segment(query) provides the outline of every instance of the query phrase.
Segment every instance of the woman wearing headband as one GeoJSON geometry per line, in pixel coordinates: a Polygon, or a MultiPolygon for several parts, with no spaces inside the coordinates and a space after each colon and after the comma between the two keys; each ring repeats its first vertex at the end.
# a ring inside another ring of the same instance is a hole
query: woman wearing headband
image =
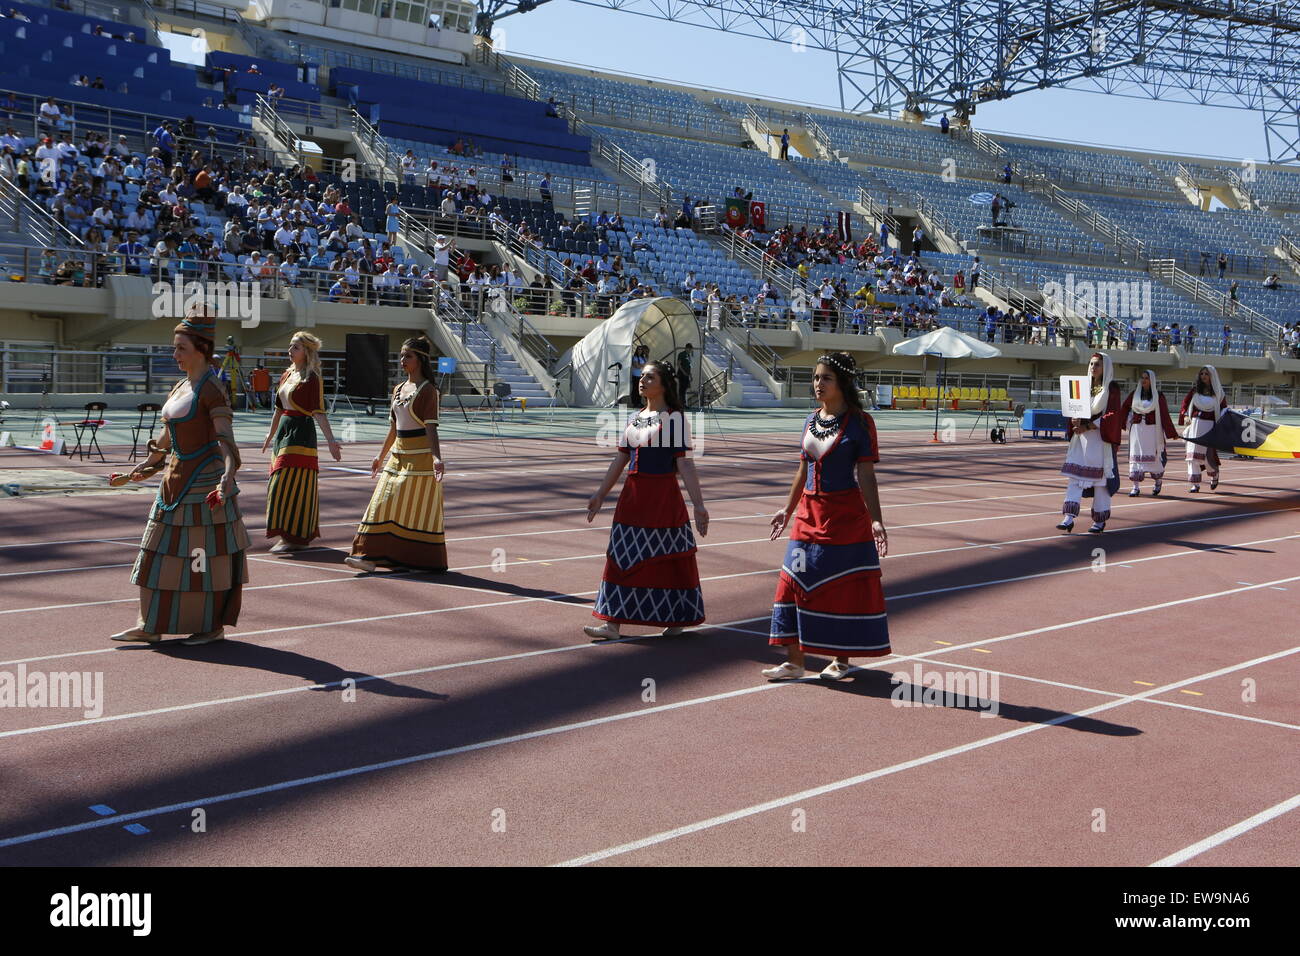
{"type": "Polygon", "coordinates": [[[381,565],[442,573],[448,568],[443,521],[442,481],[445,470],[438,437],[439,392],[433,384],[432,347],[427,337],[419,336],[404,341],[398,360],[408,379],[394,388],[390,413],[390,429],[382,448],[371,464],[371,478],[382,472],[345,564],[367,573],[381,565]]]}
{"type": "Polygon", "coordinates": [[[1141,495],[1140,487],[1143,476],[1149,474],[1154,480],[1152,496],[1160,495],[1167,457],[1166,440],[1178,437],[1164,397],[1160,392],[1156,375],[1153,370],[1143,370],[1138,387],[1125,399],[1121,412],[1121,417],[1129,431],[1129,473],[1133,486],[1128,496],[1135,497],[1141,495]]]}
{"type": "Polygon", "coordinates": [[[112,484],[143,480],[162,470],[163,478],[148,521],[130,580],[141,588],[138,625],[111,637],[118,641],[156,643],[165,634],[189,634],[183,644],[196,645],[224,639],[224,627],[237,624],[247,574],[245,553],[250,543],[238,508],[235,475],[241,460],[233,438],[232,411],[213,362],[215,320],[200,307],[175,328],[173,357],[185,375],[173,388],[161,411],[162,431],[148,443],[149,456],[129,474],[109,478],[112,484]]]}
{"type": "Polygon", "coordinates": [[[693,503],[695,524],[701,536],[707,534],[709,520],[691,453],[691,438],[674,368],[667,362],[647,362],[637,385],[645,407],[631,419],[619,437],[617,454],[596,493],[589,500],[587,521],[593,521],[625,467],[629,472],[614,513],[605,568],[592,615],[606,623],[583,627],[585,634],[600,641],[619,638],[621,625],[661,626],[666,637],[705,621],[696,556],[696,544],[678,480],[679,473],[693,503]]]}
{"type": "Polygon", "coordinates": [[[281,376],[275,399],[275,413],[262,448],[264,453],[274,438],[275,457],[270,466],[270,477],[267,490],[267,537],[279,536],[280,541],[270,549],[274,554],[301,550],[319,535],[318,463],[316,428],[317,422],[326,436],[330,452],[335,461],[341,460],[340,446],[333,436],[323,406],[323,390],[319,352],[321,340],[311,333],[297,330],[291,339],[289,350],[290,365],[281,376]]]}
{"type": "Polygon", "coordinates": [[[840,680],[850,672],[850,657],[879,657],[891,653],[879,559],[889,547],[873,464],[879,460],[875,425],[861,405],[852,356],[840,352],[821,356],[814,371],[813,388],[821,407],[806,419],[802,436],[800,461],[785,509],[773,516],[771,538],[775,540],[794,516],[774,601],[769,644],[787,648],[787,662],[761,671],[768,679],[796,679],[803,676],[806,651],[835,658],[820,674],[824,679],[840,680]]]}
{"type": "MultiPolygon", "coordinates": [[[[1185,397],[1180,408],[1179,426],[1187,425],[1182,434],[1185,439],[1199,437],[1212,429],[1217,419],[1227,407],[1227,401],[1216,368],[1208,365],[1200,369],[1195,384],[1185,397]]],[[[1220,479],[1220,461],[1217,450],[1186,440],[1186,457],[1190,485],[1189,492],[1200,492],[1201,472],[1209,473],[1211,490],[1217,489],[1220,479]]]]}
{"type": "Polygon", "coordinates": [[[1089,365],[1091,388],[1090,418],[1070,419],[1071,437],[1066,459],[1061,471],[1069,480],[1062,510],[1064,517],[1056,528],[1069,533],[1080,510],[1081,497],[1094,495],[1090,533],[1102,533],[1111,512],[1111,497],[1119,488],[1117,448],[1122,437],[1123,421],[1120,386],[1113,381],[1113,367],[1109,355],[1098,352],[1092,355],[1089,365]]]}

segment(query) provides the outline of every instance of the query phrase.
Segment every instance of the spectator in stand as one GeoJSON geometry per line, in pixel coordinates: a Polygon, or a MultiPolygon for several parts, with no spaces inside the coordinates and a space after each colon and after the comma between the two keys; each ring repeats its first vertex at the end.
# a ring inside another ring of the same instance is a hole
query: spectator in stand
{"type": "Polygon", "coordinates": [[[1003,166],[1002,177],[1002,182],[1007,185],[1011,184],[1013,174],[1013,170],[1010,162],[1009,161],[1003,166]]]}
{"type": "Polygon", "coordinates": [[[401,165],[404,182],[413,186],[418,169],[418,160],[412,149],[407,149],[401,160],[401,165]]]}
{"type": "Polygon", "coordinates": [[[1222,328],[1222,340],[1221,355],[1228,355],[1231,336],[1231,327],[1229,324],[1225,323],[1222,328]]]}
{"type": "Polygon", "coordinates": [[[38,130],[52,134],[56,132],[63,115],[54,97],[50,96],[39,106],[37,121],[38,130]]]}
{"type": "Polygon", "coordinates": [[[553,206],[553,198],[549,174],[544,173],[538,185],[539,193],[542,202],[548,206],[553,206]]]}
{"type": "Polygon", "coordinates": [[[445,235],[439,234],[435,237],[434,254],[434,273],[439,282],[446,281],[447,277],[450,258],[455,249],[455,239],[448,239],[445,235]]]}
{"type": "Polygon", "coordinates": [[[940,130],[943,135],[948,135],[950,130],[950,122],[945,112],[941,117],[940,124],[940,130]]]}
{"type": "Polygon", "coordinates": [[[1224,278],[1228,264],[1228,258],[1226,252],[1221,252],[1217,259],[1218,278],[1222,279],[1224,278]]]}
{"type": "Polygon", "coordinates": [[[789,161],[789,143],[790,139],[788,129],[784,129],[780,141],[780,159],[789,161]]]}
{"type": "Polygon", "coordinates": [[[329,296],[329,301],[350,304],[357,302],[356,301],[349,282],[345,276],[339,276],[337,280],[330,289],[329,296]]]}
{"type": "Polygon", "coordinates": [[[1280,289],[1280,284],[1278,276],[1275,272],[1269,274],[1263,281],[1263,287],[1267,289],[1276,290],[1280,289]]]}
{"type": "Polygon", "coordinates": [[[1237,280],[1233,280],[1230,285],[1229,290],[1229,301],[1230,299],[1229,310],[1230,314],[1235,314],[1238,306],[1238,296],[1239,284],[1237,280]]]}
{"type": "Polygon", "coordinates": [[[1190,353],[1195,352],[1195,341],[1197,333],[1196,327],[1193,322],[1188,322],[1185,331],[1185,336],[1187,344],[1187,351],[1190,353]]]}

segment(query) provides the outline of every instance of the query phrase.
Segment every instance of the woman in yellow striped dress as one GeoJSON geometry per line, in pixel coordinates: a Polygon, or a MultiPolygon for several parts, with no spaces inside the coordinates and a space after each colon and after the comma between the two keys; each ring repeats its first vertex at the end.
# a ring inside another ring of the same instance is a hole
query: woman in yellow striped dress
{"type": "Polygon", "coordinates": [[[288,348],[291,365],[281,376],[275,399],[276,410],[263,446],[264,453],[274,438],[275,456],[270,466],[267,496],[267,537],[279,536],[280,541],[270,549],[274,554],[303,550],[319,534],[318,464],[316,424],[320,424],[334,461],[341,460],[340,446],[333,436],[323,408],[323,387],[319,355],[321,340],[308,332],[296,331],[288,348]]]}
{"type": "Polygon", "coordinates": [[[442,480],[445,472],[437,431],[439,400],[430,359],[432,347],[427,337],[419,336],[405,341],[400,352],[400,364],[408,379],[394,389],[390,414],[390,429],[381,452],[371,461],[372,477],[379,473],[379,481],[345,563],[367,573],[383,566],[445,573],[448,567],[443,520],[442,480]]]}

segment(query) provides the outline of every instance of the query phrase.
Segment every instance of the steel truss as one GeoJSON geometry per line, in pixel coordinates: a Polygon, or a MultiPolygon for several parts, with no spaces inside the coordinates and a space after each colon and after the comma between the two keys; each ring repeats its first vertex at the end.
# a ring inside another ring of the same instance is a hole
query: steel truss
{"type": "MultiPolygon", "coordinates": [[[[583,4],[787,44],[793,53],[808,49],[828,50],[836,56],[841,108],[853,112],[879,113],[951,111],[960,116],[973,114],[978,104],[1045,88],[1066,88],[1184,103],[1258,110],[1264,119],[1268,159],[1275,162],[1300,162],[1300,0],[1036,0],[612,0],[574,0],[583,4]]],[[[480,0],[480,32],[489,35],[492,20],[529,10],[545,0],[480,0]]]]}

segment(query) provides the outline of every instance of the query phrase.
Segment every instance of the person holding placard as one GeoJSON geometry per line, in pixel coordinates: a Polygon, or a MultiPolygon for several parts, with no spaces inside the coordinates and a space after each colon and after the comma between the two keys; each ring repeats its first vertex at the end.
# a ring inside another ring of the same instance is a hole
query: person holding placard
{"type": "Polygon", "coordinates": [[[1139,384],[1125,400],[1122,410],[1122,418],[1129,433],[1129,477],[1134,484],[1128,496],[1136,497],[1141,494],[1140,485],[1144,476],[1148,474],[1154,479],[1153,496],[1160,495],[1167,456],[1165,440],[1179,437],[1171,418],[1165,398],[1159,391],[1157,378],[1153,370],[1143,370],[1139,384]]]}
{"type": "MultiPolygon", "coordinates": [[[[1182,402],[1178,424],[1186,427],[1183,432],[1184,440],[1199,437],[1212,429],[1217,419],[1228,406],[1216,367],[1206,365],[1200,369],[1195,385],[1187,394],[1182,402]]],[[[1189,473],[1190,493],[1200,492],[1201,472],[1207,472],[1211,478],[1210,489],[1215,490],[1219,483],[1219,459],[1217,450],[1186,440],[1186,459],[1189,473]]]]}
{"type": "MultiPolygon", "coordinates": [[[[1111,512],[1111,496],[1118,489],[1117,448],[1122,436],[1122,400],[1119,385],[1113,381],[1113,366],[1109,356],[1097,351],[1090,359],[1088,382],[1090,389],[1086,395],[1088,416],[1069,419],[1070,445],[1061,472],[1069,479],[1062,511],[1064,517],[1056,528],[1069,533],[1079,512],[1081,498],[1090,493],[1094,497],[1090,533],[1102,533],[1111,512]]],[[[1068,411],[1069,402],[1062,401],[1068,411]]]]}

